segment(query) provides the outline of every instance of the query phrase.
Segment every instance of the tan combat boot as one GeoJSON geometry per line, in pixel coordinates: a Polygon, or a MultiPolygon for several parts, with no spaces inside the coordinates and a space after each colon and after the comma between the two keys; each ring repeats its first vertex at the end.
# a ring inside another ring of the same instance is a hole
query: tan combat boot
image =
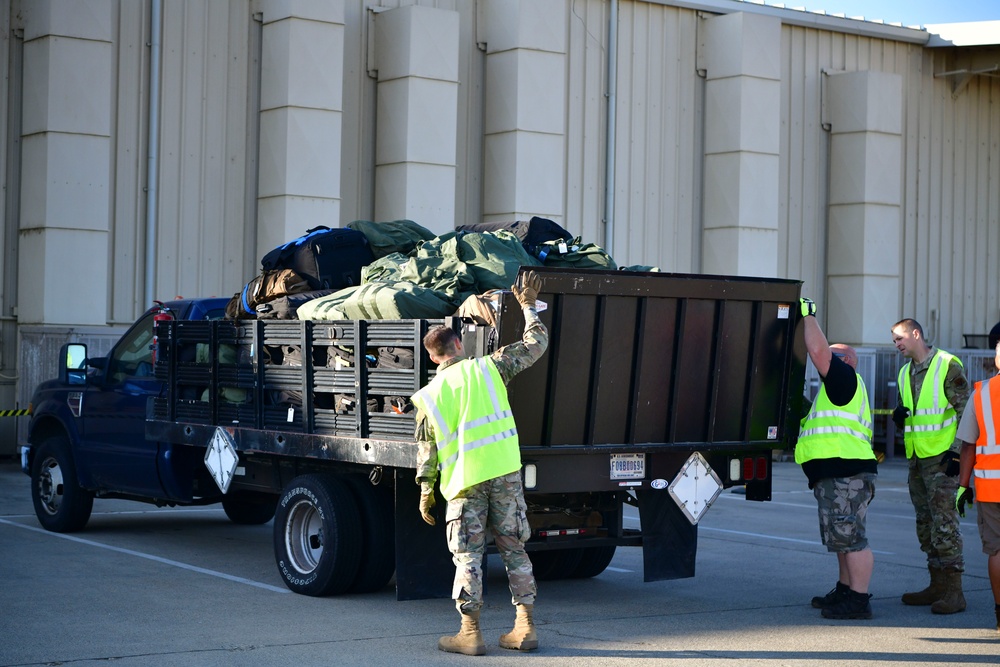
{"type": "Polygon", "coordinates": [[[440,637],[438,648],[443,651],[468,655],[483,655],[487,652],[479,626],[480,611],[462,613],[462,624],[458,633],[453,636],[440,637]]]}
{"type": "Polygon", "coordinates": [[[511,632],[501,635],[499,642],[500,647],[513,650],[530,651],[538,648],[538,640],[532,617],[533,611],[533,605],[526,605],[522,604],[516,606],[516,617],[514,626],[511,632]]]}
{"type": "Polygon", "coordinates": [[[924,606],[931,605],[935,602],[941,599],[945,591],[944,583],[945,579],[945,574],[943,570],[928,566],[931,581],[929,586],[921,591],[904,593],[902,597],[902,603],[909,605],[924,606]]]}
{"type": "Polygon", "coordinates": [[[943,571],[944,581],[943,592],[940,598],[932,604],[931,611],[936,614],[950,614],[960,612],[966,609],[966,602],[962,588],[962,572],[952,568],[948,568],[943,571]]]}

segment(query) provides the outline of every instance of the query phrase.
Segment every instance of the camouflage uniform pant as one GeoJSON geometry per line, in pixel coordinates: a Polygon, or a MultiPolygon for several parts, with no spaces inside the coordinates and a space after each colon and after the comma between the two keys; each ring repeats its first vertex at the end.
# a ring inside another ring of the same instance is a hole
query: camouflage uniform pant
{"type": "Polygon", "coordinates": [[[953,568],[964,572],[963,544],[955,501],[959,478],[946,476],[942,455],[925,458],[912,457],[909,461],[908,483],[910,496],[916,515],[916,530],[921,549],[927,554],[928,566],[935,569],[953,568]]]}
{"type": "Polygon", "coordinates": [[[507,573],[513,604],[534,604],[536,586],[531,563],[524,549],[524,543],[530,536],[520,471],[486,481],[464,490],[447,504],[447,540],[456,568],[452,596],[460,613],[479,611],[483,602],[483,578],[482,563],[487,541],[487,531],[491,532],[507,573]]]}
{"type": "Polygon", "coordinates": [[[873,473],[863,473],[852,476],[820,479],[814,484],[813,491],[818,504],[819,525],[822,542],[830,552],[845,553],[865,550],[869,546],[866,534],[866,519],[868,506],[874,496],[874,483],[877,475],[873,473]]]}

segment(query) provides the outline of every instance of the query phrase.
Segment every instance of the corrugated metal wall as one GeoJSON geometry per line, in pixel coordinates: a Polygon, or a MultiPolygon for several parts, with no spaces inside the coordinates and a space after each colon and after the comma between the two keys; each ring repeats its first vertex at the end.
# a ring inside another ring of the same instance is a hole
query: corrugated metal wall
{"type": "MultiPolygon", "coordinates": [[[[696,69],[698,18],[696,12],[644,2],[622,2],[619,9],[614,228],[613,253],[619,265],[656,265],[667,271],[698,272],[700,263],[700,224],[703,141],[701,133],[704,83],[696,69]]],[[[571,2],[568,108],[566,220],[584,239],[604,244],[604,198],[608,22],[607,1],[571,2]]]]}
{"type": "MultiPolygon", "coordinates": [[[[893,41],[786,25],[782,29],[782,108],[779,277],[804,279],[806,291],[822,302],[825,291],[828,134],[822,126],[823,71],[878,70],[904,77],[904,167],[902,270],[899,312],[886,313],[886,328],[904,314],[921,320],[933,338],[945,346],[960,347],[962,332],[986,332],[1000,316],[1000,110],[1000,78],[976,77],[953,99],[953,79],[932,75],[948,68],[948,52],[893,41]]],[[[241,0],[207,3],[189,0],[164,3],[163,66],[158,293],[161,297],[235,292],[258,268],[246,240],[254,234],[254,207],[248,193],[256,174],[252,87],[255,67],[253,6],[241,0]]],[[[702,192],[704,79],[699,75],[698,37],[707,15],[657,2],[620,3],[614,255],[619,264],[651,264],[670,271],[699,272],[701,264],[701,212],[702,192]]],[[[147,3],[119,3],[115,210],[111,322],[130,322],[140,310],[144,207],[148,15],[147,3]]],[[[603,243],[608,1],[569,1],[565,200],[566,227],[586,240],[603,243]]],[[[374,207],[375,82],[367,73],[368,2],[347,2],[341,222],[372,218],[374,207]]],[[[418,3],[460,13],[461,31],[457,209],[462,220],[478,220],[481,207],[484,56],[476,43],[478,2],[439,0],[418,3]]],[[[400,0],[380,4],[389,8],[411,3],[400,0]]]]}
{"type": "MultiPolygon", "coordinates": [[[[257,271],[246,250],[255,230],[255,201],[247,199],[248,181],[256,180],[256,135],[248,109],[258,54],[251,51],[252,36],[258,29],[247,1],[209,2],[187,0],[162,3],[162,65],[157,264],[155,298],[168,299],[178,296],[227,296],[241,287],[257,271]]],[[[109,282],[110,323],[130,323],[150,304],[142,303],[145,246],[147,143],[149,5],[145,2],[119,2],[116,39],[118,80],[114,128],[114,217],[112,237],[112,278],[109,282]]]]}
{"type": "MultiPolygon", "coordinates": [[[[919,89],[919,98],[907,106],[907,146],[904,200],[905,210],[902,295],[902,311],[923,321],[942,346],[960,347],[963,333],[986,333],[1000,318],[1000,77],[974,76],[963,90],[953,97],[953,86],[961,80],[959,76],[934,77],[935,73],[949,72],[959,68],[950,49],[927,50],[914,59],[918,68],[908,81],[911,96],[919,89]]],[[[1000,47],[981,51],[982,60],[994,64],[1000,62],[1000,47]]]]}
{"type": "MultiPolygon", "coordinates": [[[[355,220],[372,220],[374,215],[376,79],[368,75],[368,45],[371,14],[367,7],[374,6],[389,9],[413,5],[458,12],[461,38],[459,46],[459,87],[456,170],[456,218],[460,224],[482,221],[482,164],[485,55],[477,45],[477,16],[481,9],[478,2],[466,0],[384,0],[380,2],[347,2],[345,14],[345,51],[341,175],[341,223],[345,224],[355,220]]],[[[431,226],[431,221],[416,221],[431,226]]]]}
{"type": "MultiPolygon", "coordinates": [[[[963,333],[986,332],[1000,317],[1000,124],[1000,78],[976,76],[953,98],[954,78],[933,75],[956,68],[953,50],[928,48],[889,40],[787,25],[782,28],[782,70],[779,250],[779,277],[805,280],[805,290],[821,302],[825,296],[829,135],[822,125],[823,72],[870,70],[898,74],[904,81],[902,276],[898,312],[886,313],[886,340],[890,326],[904,315],[918,318],[939,345],[961,348],[963,333]]],[[[702,189],[702,80],[697,76],[699,13],[654,2],[622,2],[620,7],[614,256],[622,264],[655,264],[672,271],[700,271],[700,224],[702,189]]],[[[589,239],[602,242],[604,104],[607,33],[607,1],[571,2],[566,206],[568,223],[589,239]]],[[[986,62],[1000,61],[997,49],[984,49],[986,62]]]]}
{"type": "MultiPolygon", "coordinates": [[[[782,73],[778,277],[805,280],[805,291],[822,303],[825,293],[828,135],[822,124],[823,71],[877,70],[901,75],[904,84],[902,273],[898,312],[885,313],[886,328],[905,314],[921,321],[934,341],[953,350],[962,346],[962,333],[986,332],[1000,317],[1000,77],[975,76],[954,96],[957,77],[936,74],[961,68],[971,52],[990,64],[1000,61],[1000,49],[932,49],[890,40],[785,24],[782,28],[782,73]]],[[[163,41],[157,297],[231,294],[255,273],[258,78],[260,69],[260,24],[253,18],[258,3],[246,0],[173,0],[163,3],[163,41]]],[[[669,271],[698,272],[701,268],[701,228],[702,192],[704,90],[698,40],[708,15],[656,1],[621,1],[619,14],[614,257],[621,264],[650,264],[669,271]]],[[[116,1],[114,7],[115,80],[112,128],[112,220],[108,322],[118,326],[131,322],[148,304],[143,303],[149,36],[149,2],[116,1]]],[[[604,182],[609,4],[607,0],[567,0],[567,86],[564,194],[566,227],[586,240],[604,243],[604,182]]],[[[375,82],[368,74],[369,0],[346,0],[341,222],[371,218],[374,210],[375,82]]],[[[483,4],[470,0],[420,0],[420,4],[459,12],[461,36],[456,207],[460,221],[479,220],[482,204],[485,56],[480,47],[483,4]]],[[[0,0],[0,10],[13,31],[21,19],[15,1],[0,0]]],[[[4,252],[4,295],[15,291],[16,267],[4,252]]],[[[5,236],[16,240],[16,217],[5,209],[5,236]]],[[[3,328],[5,374],[11,374],[7,351],[14,331],[3,328]]],[[[384,8],[415,4],[406,0],[383,0],[384,8]]],[[[4,136],[12,129],[5,113],[4,136]]]]}

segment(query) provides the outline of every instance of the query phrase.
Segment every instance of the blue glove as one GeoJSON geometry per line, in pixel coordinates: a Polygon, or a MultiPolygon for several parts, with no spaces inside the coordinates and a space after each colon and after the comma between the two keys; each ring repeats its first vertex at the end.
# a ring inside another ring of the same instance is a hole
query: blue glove
{"type": "Polygon", "coordinates": [[[801,313],[803,317],[812,316],[816,316],[816,308],[815,304],[812,300],[808,298],[802,297],[800,300],[800,305],[801,313]]]}

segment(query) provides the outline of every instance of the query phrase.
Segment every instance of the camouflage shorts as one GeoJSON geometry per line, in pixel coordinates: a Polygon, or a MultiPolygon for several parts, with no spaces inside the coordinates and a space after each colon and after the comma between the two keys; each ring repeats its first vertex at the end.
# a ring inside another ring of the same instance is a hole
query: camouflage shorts
{"type": "Polygon", "coordinates": [[[877,476],[873,473],[862,473],[851,477],[829,478],[820,479],[815,485],[813,491],[818,503],[818,509],[821,540],[830,552],[844,553],[865,550],[868,546],[866,535],[866,517],[868,505],[874,496],[874,482],[877,476]]]}

